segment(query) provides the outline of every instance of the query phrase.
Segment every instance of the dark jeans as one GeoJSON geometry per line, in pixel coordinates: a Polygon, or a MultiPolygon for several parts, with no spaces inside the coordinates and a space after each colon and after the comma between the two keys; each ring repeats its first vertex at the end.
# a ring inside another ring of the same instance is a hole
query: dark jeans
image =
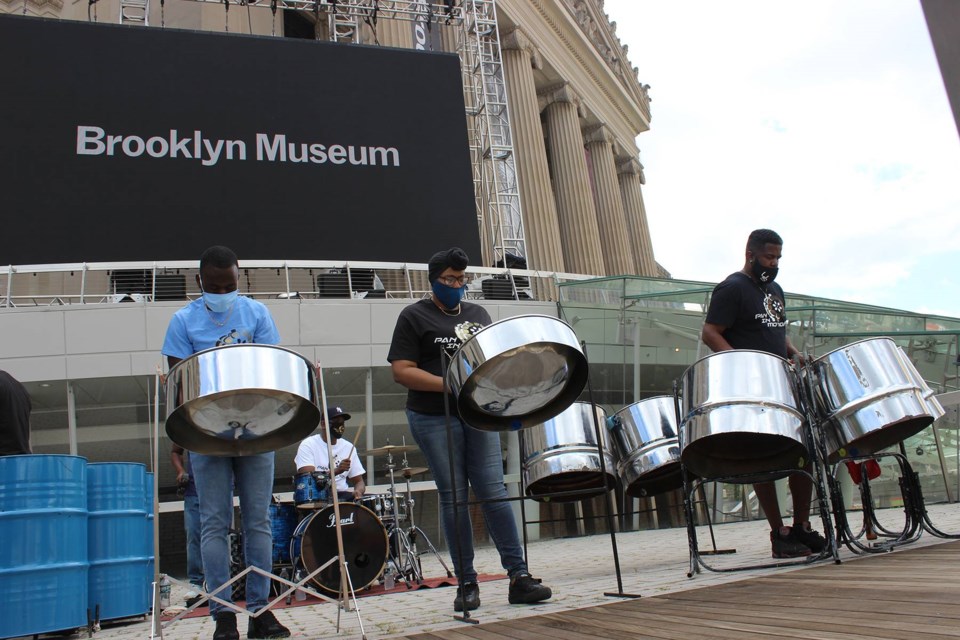
{"type": "MultiPolygon", "coordinates": [[[[464,504],[458,507],[460,523],[459,537],[455,535],[455,524],[445,416],[428,415],[407,410],[407,416],[414,439],[425,455],[439,492],[443,528],[457,575],[465,582],[476,581],[477,573],[474,567],[473,531],[468,507],[464,504]],[[459,566],[460,559],[455,542],[458,538],[464,566],[459,566]]],[[[451,418],[452,424],[451,434],[458,502],[465,503],[468,495],[467,479],[478,499],[507,498],[503,477],[503,466],[499,433],[474,430],[456,418],[451,418]]],[[[481,508],[489,532],[499,553],[503,568],[512,576],[527,569],[512,509],[508,502],[485,502],[481,508]]]]}

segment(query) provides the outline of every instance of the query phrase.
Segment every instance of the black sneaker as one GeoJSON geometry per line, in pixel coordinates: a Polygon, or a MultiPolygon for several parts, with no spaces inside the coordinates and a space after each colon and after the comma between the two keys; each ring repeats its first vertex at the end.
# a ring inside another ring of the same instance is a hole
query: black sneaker
{"type": "Polygon", "coordinates": [[[811,555],[811,549],[794,538],[792,531],[784,535],[777,531],[771,531],[770,535],[772,546],[772,557],[777,559],[803,557],[811,555]]]}
{"type": "Polygon", "coordinates": [[[239,640],[239,634],[237,628],[236,614],[231,611],[221,611],[215,614],[216,628],[213,636],[213,640],[239,640]]]}
{"type": "Polygon", "coordinates": [[[474,582],[463,583],[462,587],[458,588],[458,592],[454,602],[454,610],[459,612],[464,610],[464,603],[467,611],[474,610],[480,607],[479,585],[474,582]]]}
{"type": "Polygon", "coordinates": [[[794,525],[791,529],[791,537],[796,541],[805,546],[815,553],[820,553],[827,547],[827,540],[818,532],[810,528],[810,523],[807,522],[801,525],[794,525]]]}
{"type": "Polygon", "coordinates": [[[552,597],[552,592],[550,588],[541,584],[542,580],[533,578],[529,573],[523,572],[512,577],[510,581],[508,600],[510,604],[531,604],[546,600],[552,597]]]}
{"type": "Polygon", "coordinates": [[[286,638],[291,635],[290,631],[279,622],[271,611],[266,611],[258,616],[249,618],[248,631],[248,639],[273,639],[286,638]]]}

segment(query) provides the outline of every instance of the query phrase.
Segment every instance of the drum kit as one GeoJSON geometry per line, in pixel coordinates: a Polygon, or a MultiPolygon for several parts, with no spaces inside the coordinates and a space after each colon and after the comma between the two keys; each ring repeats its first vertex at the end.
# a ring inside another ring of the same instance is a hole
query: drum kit
{"type": "MultiPolygon", "coordinates": [[[[424,467],[410,467],[405,454],[418,450],[414,445],[389,445],[366,451],[365,456],[386,456],[387,462],[383,470],[389,474],[389,490],[382,494],[369,494],[340,504],[340,524],[344,533],[344,552],[351,581],[356,590],[366,589],[381,580],[388,589],[398,580],[409,586],[424,581],[420,558],[426,552],[433,553],[450,576],[450,571],[426,534],[415,523],[413,509],[415,502],[410,484],[412,478],[429,470],[424,467]],[[398,492],[395,473],[401,475],[406,483],[405,492],[398,492]],[[394,454],[404,454],[399,465],[394,463],[394,454]],[[418,540],[428,550],[420,552],[418,540]]],[[[333,532],[336,522],[331,495],[332,482],[328,472],[324,470],[298,474],[294,479],[294,503],[277,503],[271,506],[274,540],[274,574],[286,574],[298,579],[323,567],[310,581],[324,591],[336,593],[340,588],[339,566],[328,562],[338,554],[337,540],[333,532]],[[295,526],[288,525],[292,514],[295,526]]]]}

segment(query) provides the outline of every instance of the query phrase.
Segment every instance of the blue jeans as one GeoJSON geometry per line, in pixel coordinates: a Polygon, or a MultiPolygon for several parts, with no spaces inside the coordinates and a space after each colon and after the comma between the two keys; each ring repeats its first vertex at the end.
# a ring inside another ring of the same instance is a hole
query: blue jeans
{"type": "MultiPolygon", "coordinates": [[[[209,591],[214,591],[230,579],[230,550],[228,533],[233,519],[233,491],[235,487],[240,501],[245,562],[271,573],[272,569],[272,533],[269,515],[269,506],[272,496],[274,472],[274,451],[250,456],[230,457],[210,456],[190,453],[199,499],[201,526],[201,545],[203,569],[209,591]]],[[[268,603],[270,579],[255,573],[249,573],[246,582],[246,604],[249,611],[255,612],[268,603]]],[[[213,616],[225,607],[211,600],[210,612],[213,616]]],[[[221,591],[216,595],[232,603],[230,588],[221,591]]]]}
{"type": "Polygon", "coordinates": [[[184,523],[187,545],[187,573],[190,584],[202,588],[204,579],[201,551],[201,528],[198,495],[184,496],[184,523]]]}
{"type": "MultiPolygon", "coordinates": [[[[447,433],[445,416],[427,415],[408,410],[406,414],[414,439],[424,454],[439,491],[442,523],[457,576],[464,582],[476,582],[477,574],[474,565],[473,529],[467,504],[458,506],[460,524],[459,535],[455,535],[456,530],[453,505],[447,433]],[[461,553],[464,567],[459,566],[461,553]],[[460,547],[458,555],[456,539],[460,547]]],[[[499,433],[474,430],[455,417],[451,417],[451,432],[458,503],[466,503],[468,496],[467,478],[478,499],[492,499],[508,497],[503,477],[503,466],[499,433]]],[[[481,507],[486,525],[500,556],[502,567],[512,576],[527,569],[512,509],[508,502],[484,502],[481,507]]]]}

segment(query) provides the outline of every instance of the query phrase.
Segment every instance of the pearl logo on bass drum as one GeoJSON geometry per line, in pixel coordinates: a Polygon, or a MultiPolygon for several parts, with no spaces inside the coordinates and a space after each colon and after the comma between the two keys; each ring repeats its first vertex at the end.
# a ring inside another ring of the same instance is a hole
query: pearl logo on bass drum
{"type": "MultiPolygon", "coordinates": [[[[355,512],[351,512],[348,517],[341,518],[340,523],[343,526],[350,525],[354,524],[354,520],[355,512]]],[[[332,528],[336,526],[336,516],[334,512],[330,512],[327,528],[332,528]]]]}

